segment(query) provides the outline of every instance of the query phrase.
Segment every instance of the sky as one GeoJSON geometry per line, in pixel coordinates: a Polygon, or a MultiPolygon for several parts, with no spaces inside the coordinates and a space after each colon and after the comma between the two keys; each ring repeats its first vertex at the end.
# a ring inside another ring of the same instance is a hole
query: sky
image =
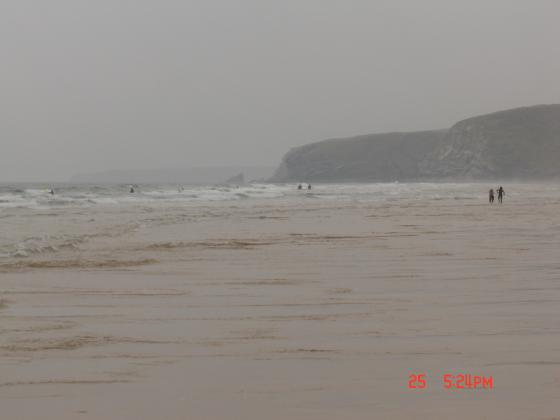
{"type": "Polygon", "coordinates": [[[76,173],[120,169],[161,168],[234,165],[276,165],[290,148],[323,139],[378,132],[447,128],[462,118],[520,106],[560,102],[560,1],[554,0],[86,0],[0,0],[0,182],[19,181],[66,180],[76,173]]]}

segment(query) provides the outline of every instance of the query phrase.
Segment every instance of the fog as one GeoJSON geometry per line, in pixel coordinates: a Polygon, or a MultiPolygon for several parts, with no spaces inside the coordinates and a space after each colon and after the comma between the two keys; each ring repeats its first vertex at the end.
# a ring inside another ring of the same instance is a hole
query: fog
{"type": "Polygon", "coordinates": [[[560,102],[560,56],[558,52],[560,3],[553,0],[438,0],[220,0],[0,0],[0,181],[31,180],[66,180],[78,172],[118,169],[229,165],[275,165],[289,148],[327,138],[376,132],[445,128],[462,118],[517,106],[560,102]]]}

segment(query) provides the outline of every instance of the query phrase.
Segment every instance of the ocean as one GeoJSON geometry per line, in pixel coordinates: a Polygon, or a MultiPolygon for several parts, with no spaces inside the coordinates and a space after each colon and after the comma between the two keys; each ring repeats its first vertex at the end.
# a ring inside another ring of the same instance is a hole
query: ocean
{"type": "MultiPolygon", "coordinates": [[[[315,184],[310,191],[305,183],[302,190],[297,190],[297,184],[253,184],[241,186],[156,184],[134,185],[134,193],[130,193],[131,185],[121,184],[107,185],[78,184],[0,184],[0,264],[40,254],[51,254],[66,250],[75,250],[89,240],[101,236],[116,237],[152,224],[165,223],[182,216],[192,218],[207,217],[208,207],[216,208],[234,206],[239,202],[260,203],[288,202],[297,205],[310,199],[353,203],[389,203],[397,207],[401,202],[432,200],[485,201],[488,189],[498,187],[490,183],[372,183],[368,184],[315,184]],[[50,194],[51,187],[56,194],[50,194]]],[[[536,200],[560,200],[560,187],[554,184],[515,184],[514,188],[506,187],[507,199],[521,195],[536,200]]]]}
{"type": "Polygon", "coordinates": [[[4,412],[23,414],[17,418],[58,420],[116,418],[140,420],[197,418],[294,419],[316,420],[389,418],[553,418],[558,412],[557,364],[560,345],[559,304],[560,187],[555,184],[504,184],[505,203],[488,204],[488,190],[501,184],[492,183],[433,183],[319,184],[298,191],[297,184],[229,186],[137,185],[132,195],[128,185],[44,184],[1,185],[0,190],[0,398],[4,412]],[[493,389],[446,389],[448,375],[493,378],[493,389]],[[423,377],[428,389],[417,389],[411,378],[423,377]]]}

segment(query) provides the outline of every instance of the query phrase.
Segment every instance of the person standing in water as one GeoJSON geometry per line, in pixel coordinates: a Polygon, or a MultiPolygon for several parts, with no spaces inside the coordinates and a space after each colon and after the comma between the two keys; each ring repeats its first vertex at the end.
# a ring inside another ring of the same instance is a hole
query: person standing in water
{"type": "Polygon", "coordinates": [[[298,190],[302,190],[302,184],[299,184],[298,186],[298,190]]]}
{"type": "Polygon", "coordinates": [[[135,191],[133,186],[131,186],[130,189],[130,193],[134,193],[135,191]]]}
{"type": "Polygon", "coordinates": [[[494,201],[494,191],[495,190],[491,189],[489,191],[489,202],[491,205],[494,201]]]}
{"type": "Polygon", "coordinates": [[[308,184],[308,188],[306,189],[311,190],[312,188],[311,184],[308,184]]]}
{"type": "Polygon", "coordinates": [[[498,190],[498,200],[501,204],[503,202],[503,198],[505,194],[505,192],[502,186],[500,186],[498,190]]]}

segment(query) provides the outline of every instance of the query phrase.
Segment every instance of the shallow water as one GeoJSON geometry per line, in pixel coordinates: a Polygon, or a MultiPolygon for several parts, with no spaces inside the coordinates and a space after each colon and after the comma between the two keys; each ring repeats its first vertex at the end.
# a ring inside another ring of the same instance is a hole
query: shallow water
{"type": "MultiPolygon", "coordinates": [[[[314,185],[312,190],[297,190],[296,185],[254,184],[243,186],[214,186],[136,185],[134,194],[130,194],[128,185],[61,184],[57,185],[24,184],[0,185],[0,264],[13,264],[15,259],[20,259],[39,254],[51,254],[67,250],[76,250],[94,238],[115,238],[152,224],[171,223],[185,219],[204,219],[212,216],[212,211],[233,205],[237,202],[248,201],[255,206],[289,202],[296,206],[305,204],[307,200],[332,200],[342,203],[386,203],[396,208],[403,203],[454,199],[459,203],[485,202],[488,189],[495,186],[486,184],[392,183],[370,184],[324,184],[314,185]],[[49,193],[51,186],[56,191],[54,196],[49,193]]],[[[552,184],[516,184],[507,186],[507,201],[517,197],[542,202],[560,202],[560,186],[552,184]]]]}
{"type": "Polygon", "coordinates": [[[0,262],[0,400],[8,418],[60,420],[113,418],[126,419],[305,419],[438,418],[549,419],[557,416],[559,347],[560,189],[554,185],[507,184],[505,204],[487,204],[487,184],[316,185],[310,194],[291,185],[263,186],[264,196],[215,200],[152,198],[176,193],[159,187],[132,198],[122,191],[111,202],[55,205],[49,208],[13,207],[0,211],[5,256],[0,262]],[[440,375],[451,372],[494,376],[494,390],[444,390],[440,375]],[[411,373],[427,373],[430,387],[423,391],[409,389],[406,384],[411,373]],[[24,251],[14,254],[17,245],[24,251]]]}

